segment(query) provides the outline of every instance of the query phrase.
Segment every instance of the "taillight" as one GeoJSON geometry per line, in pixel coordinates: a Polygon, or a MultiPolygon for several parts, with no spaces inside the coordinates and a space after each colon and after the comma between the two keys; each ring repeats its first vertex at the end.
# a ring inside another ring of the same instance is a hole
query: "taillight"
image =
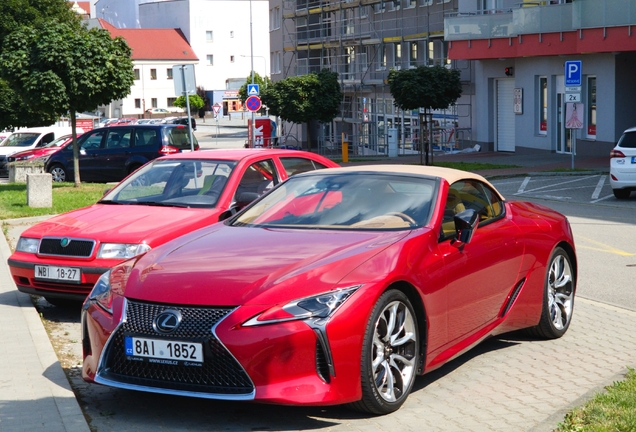
{"type": "Polygon", "coordinates": [[[618,150],[613,149],[610,153],[610,159],[615,158],[623,158],[625,157],[624,153],[618,150]]]}
{"type": "Polygon", "coordinates": [[[168,155],[176,153],[179,153],[180,151],[179,149],[171,146],[167,146],[163,145],[159,150],[159,153],[162,155],[168,155]]]}

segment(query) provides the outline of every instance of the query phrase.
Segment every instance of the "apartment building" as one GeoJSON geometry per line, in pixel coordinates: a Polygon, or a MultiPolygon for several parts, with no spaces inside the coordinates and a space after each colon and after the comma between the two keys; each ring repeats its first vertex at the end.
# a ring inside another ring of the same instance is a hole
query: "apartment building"
{"type": "Polygon", "coordinates": [[[472,138],[490,150],[512,152],[520,146],[561,153],[607,156],[624,129],[636,125],[636,81],[633,77],[636,69],[636,38],[633,27],[636,23],[636,0],[551,0],[547,1],[493,0],[459,0],[457,11],[446,16],[444,30],[450,59],[471,61],[475,92],[471,96],[472,138]],[[565,64],[571,61],[581,61],[581,85],[568,85],[565,64]],[[577,121],[569,121],[574,113],[577,121]]]}
{"type": "MultiPolygon", "coordinates": [[[[338,151],[343,134],[355,153],[362,155],[387,154],[389,141],[396,140],[401,154],[418,152],[420,128],[418,111],[403,112],[395,107],[386,79],[390,70],[438,64],[464,68],[466,79],[470,79],[469,62],[460,61],[454,64],[448,60],[448,48],[444,38],[444,18],[446,14],[457,11],[457,0],[269,0],[270,50],[271,78],[276,81],[287,77],[315,72],[325,68],[338,73],[344,95],[340,117],[327,124],[316,124],[309,126],[316,129],[312,136],[319,136],[319,151],[327,154],[338,151]]],[[[469,108],[458,105],[444,112],[436,113],[434,118],[438,129],[436,137],[441,143],[451,141],[451,130],[457,126],[470,132],[469,108]]],[[[306,125],[283,125],[283,132],[294,143],[306,144],[306,125]]]]}

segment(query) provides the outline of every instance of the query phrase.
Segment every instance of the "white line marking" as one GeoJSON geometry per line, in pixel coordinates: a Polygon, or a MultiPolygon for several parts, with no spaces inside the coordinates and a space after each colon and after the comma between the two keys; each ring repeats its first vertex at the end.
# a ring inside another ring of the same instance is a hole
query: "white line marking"
{"type": "Polygon", "coordinates": [[[596,203],[614,197],[614,195],[613,194],[591,201],[589,202],[591,203],[596,203]]]}
{"type": "Polygon", "coordinates": [[[607,177],[608,176],[604,175],[599,179],[599,181],[593,194],[592,195],[592,200],[594,200],[598,198],[600,194],[604,184],[607,177]]]}
{"type": "MultiPolygon", "coordinates": [[[[561,185],[575,182],[587,180],[599,176],[597,175],[591,175],[593,176],[588,176],[580,178],[555,184],[552,184],[545,186],[529,190],[530,191],[525,191],[525,193],[532,192],[543,189],[550,188],[561,185]]],[[[516,195],[519,193],[515,194],[516,195]]]]}
{"type": "Polygon", "coordinates": [[[525,189],[531,178],[532,177],[526,177],[522,183],[518,191],[516,192],[519,194],[523,193],[525,189]]]}

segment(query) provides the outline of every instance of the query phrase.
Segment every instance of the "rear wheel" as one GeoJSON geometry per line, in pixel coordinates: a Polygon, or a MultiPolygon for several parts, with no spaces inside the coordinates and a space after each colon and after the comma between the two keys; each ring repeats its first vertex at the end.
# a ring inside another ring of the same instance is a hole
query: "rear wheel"
{"type": "Polygon", "coordinates": [[[409,300],[401,291],[389,290],[380,297],[373,310],[366,329],[361,361],[362,400],[351,404],[353,409],[374,414],[388,414],[400,408],[407,398],[415,380],[419,347],[419,336],[416,316],[409,300]]]}
{"type": "Polygon", "coordinates": [[[65,182],[67,179],[67,175],[66,171],[63,166],[59,164],[56,164],[51,167],[50,166],[49,172],[52,176],[52,181],[57,182],[65,182]]]}
{"type": "Polygon", "coordinates": [[[616,198],[619,199],[626,199],[630,197],[631,191],[632,190],[626,189],[613,189],[613,193],[616,198]]]}
{"type": "Polygon", "coordinates": [[[529,333],[534,336],[547,339],[552,339],[559,338],[564,335],[568,328],[572,318],[575,287],[575,279],[572,265],[569,257],[563,248],[557,247],[551,255],[546,275],[541,318],[538,325],[529,329],[529,333]]]}

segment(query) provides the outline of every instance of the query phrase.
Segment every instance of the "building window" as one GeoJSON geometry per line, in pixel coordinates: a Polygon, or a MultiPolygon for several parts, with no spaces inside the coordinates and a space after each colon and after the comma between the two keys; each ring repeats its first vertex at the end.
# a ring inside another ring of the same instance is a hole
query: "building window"
{"type": "Polygon", "coordinates": [[[158,98],[151,98],[151,107],[154,108],[158,108],[157,99],[158,98]]]}
{"type": "Polygon", "coordinates": [[[134,71],[134,80],[140,80],[140,70],[137,68],[135,68],[134,71]]]}
{"type": "Polygon", "coordinates": [[[174,104],[177,98],[171,97],[169,98],[167,98],[167,107],[174,107],[174,104]]]}
{"type": "Polygon", "coordinates": [[[234,38],[234,31],[230,31],[230,38],[234,38]]]}
{"type": "Polygon", "coordinates": [[[276,7],[270,10],[270,31],[275,30],[280,28],[281,22],[281,14],[280,7],[276,7]]]}
{"type": "Polygon", "coordinates": [[[591,76],[587,78],[587,134],[588,138],[596,138],[596,76],[591,76]]]}
{"type": "Polygon", "coordinates": [[[208,42],[212,42],[213,40],[213,31],[206,31],[206,41],[208,42]]]}
{"type": "Polygon", "coordinates": [[[402,49],[401,51],[402,46],[400,42],[394,44],[394,65],[395,69],[399,70],[401,68],[402,56],[402,49]]]}
{"type": "Polygon", "coordinates": [[[378,3],[374,4],[373,8],[375,13],[380,13],[385,12],[386,9],[385,0],[382,0],[378,3]]]}
{"type": "Polygon", "coordinates": [[[157,78],[157,74],[156,69],[150,69],[150,79],[152,80],[156,80],[157,78]]]}
{"type": "Polygon", "coordinates": [[[395,10],[400,10],[401,6],[401,0],[393,0],[392,2],[394,11],[395,10]]]}
{"type": "Polygon", "coordinates": [[[232,55],[230,57],[230,62],[233,63],[235,62],[235,57],[236,56],[232,55]]]}
{"type": "Polygon", "coordinates": [[[135,107],[136,109],[140,109],[141,107],[141,99],[137,98],[134,101],[135,107]]]}
{"type": "Polygon", "coordinates": [[[379,57],[378,70],[382,70],[386,68],[387,61],[386,48],[385,44],[378,47],[379,53],[378,59],[379,57]]]}
{"type": "Polygon", "coordinates": [[[420,6],[429,6],[433,4],[433,0],[421,0],[420,2],[420,6]]]}
{"type": "Polygon", "coordinates": [[[410,42],[409,57],[409,64],[412,68],[417,66],[418,54],[418,42],[410,42]]]}
{"type": "Polygon", "coordinates": [[[167,78],[168,80],[172,80],[173,78],[173,69],[171,68],[167,68],[166,70],[167,74],[167,78]]]}
{"type": "Polygon", "coordinates": [[[273,52],[271,53],[270,54],[270,63],[271,73],[273,74],[277,74],[281,72],[281,53],[279,52],[273,52]]]}
{"type": "Polygon", "coordinates": [[[410,8],[415,7],[415,1],[417,0],[404,0],[404,8],[410,8]]]}
{"type": "Polygon", "coordinates": [[[539,129],[538,133],[541,135],[547,135],[547,129],[548,107],[548,94],[547,77],[539,77],[539,129]]]}
{"type": "Polygon", "coordinates": [[[206,58],[207,65],[213,66],[214,62],[213,61],[213,55],[207,55],[206,58]]]}

